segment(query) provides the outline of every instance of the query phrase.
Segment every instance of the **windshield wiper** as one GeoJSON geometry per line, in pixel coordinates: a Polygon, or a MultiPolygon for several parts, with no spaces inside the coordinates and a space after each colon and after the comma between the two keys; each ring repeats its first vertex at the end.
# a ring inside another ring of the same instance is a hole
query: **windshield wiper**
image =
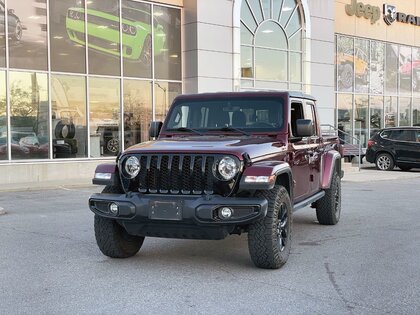
{"type": "Polygon", "coordinates": [[[227,126],[227,125],[223,127],[218,130],[225,131],[236,131],[241,133],[247,136],[249,136],[251,135],[247,132],[241,129],[230,126],[227,126]]]}
{"type": "Polygon", "coordinates": [[[185,127],[178,127],[180,128],[170,129],[170,131],[188,132],[193,132],[200,135],[201,136],[203,135],[200,131],[193,129],[185,127]]]}

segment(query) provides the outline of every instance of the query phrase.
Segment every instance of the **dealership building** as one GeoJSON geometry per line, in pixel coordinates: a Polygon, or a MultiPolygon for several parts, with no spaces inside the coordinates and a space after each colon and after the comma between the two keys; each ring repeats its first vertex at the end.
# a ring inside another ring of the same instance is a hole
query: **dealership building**
{"type": "Polygon", "coordinates": [[[117,153],[136,143],[148,140],[148,125],[151,120],[163,120],[173,99],[181,93],[263,90],[287,90],[302,91],[316,96],[321,123],[339,129],[342,140],[351,143],[358,141],[365,147],[370,136],[383,127],[420,125],[420,0],[386,2],[377,0],[360,2],[356,0],[178,0],[147,1],[126,0],[0,0],[0,176],[2,184],[33,186],[42,181],[71,180],[91,177],[97,163],[114,160],[117,153]]]}

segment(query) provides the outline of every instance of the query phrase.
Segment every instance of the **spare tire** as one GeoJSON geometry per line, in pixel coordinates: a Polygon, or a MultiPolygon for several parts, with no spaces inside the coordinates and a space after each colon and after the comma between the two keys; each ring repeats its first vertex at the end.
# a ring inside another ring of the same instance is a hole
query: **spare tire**
{"type": "Polygon", "coordinates": [[[75,136],[75,127],[73,123],[67,124],[65,124],[61,121],[59,121],[56,126],[54,131],[56,139],[73,139],[75,136]]]}

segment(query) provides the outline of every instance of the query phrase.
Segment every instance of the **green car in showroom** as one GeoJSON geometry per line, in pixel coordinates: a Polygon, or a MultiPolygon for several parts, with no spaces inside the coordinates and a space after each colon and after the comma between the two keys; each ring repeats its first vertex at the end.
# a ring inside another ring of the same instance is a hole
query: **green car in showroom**
{"type": "MultiPolygon", "coordinates": [[[[122,25],[123,57],[129,60],[139,60],[145,64],[151,62],[152,48],[152,40],[151,13],[133,8],[123,8],[122,13],[123,14],[122,25]]],[[[89,41],[88,47],[104,53],[120,57],[119,47],[120,41],[120,36],[119,32],[120,26],[118,11],[113,13],[104,12],[89,8],[87,11],[87,25],[89,41]]],[[[70,40],[78,44],[85,45],[85,10],[82,8],[69,8],[67,12],[66,23],[67,32],[70,40]]],[[[166,35],[162,25],[158,23],[154,18],[154,31],[155,41],[154,46],[155,56],[162,54],[165,50],[166,35]]]]}

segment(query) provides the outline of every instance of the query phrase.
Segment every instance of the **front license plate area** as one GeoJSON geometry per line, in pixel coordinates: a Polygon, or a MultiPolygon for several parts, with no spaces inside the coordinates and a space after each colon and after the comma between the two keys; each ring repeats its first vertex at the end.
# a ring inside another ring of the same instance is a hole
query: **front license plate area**
{"type": "Polygon", "coordinates": [[[173,220],[177,221],[182,220],[182,204],[178,202],[174,201],[150,201],[149,219],[156,220],[173,220]]]}

